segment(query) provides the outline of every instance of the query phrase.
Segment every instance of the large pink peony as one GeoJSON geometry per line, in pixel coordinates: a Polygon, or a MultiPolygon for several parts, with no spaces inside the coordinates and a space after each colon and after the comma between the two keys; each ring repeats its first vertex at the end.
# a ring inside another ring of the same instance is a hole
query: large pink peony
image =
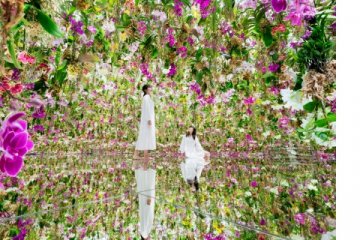
{"type": "Polygon", "coordinates": [[[27,122],[21,118],[25,116],[25,113],[21,112],[17,112],[9,115],[2,124],[0,131],[0,149],[3,153],[0,159],[0,170],[10,176],[17,176],[23,166],[23,158],[27,152],[33,148],[33,143],[30,139],[29,135],[27,131],[27,122]]]}

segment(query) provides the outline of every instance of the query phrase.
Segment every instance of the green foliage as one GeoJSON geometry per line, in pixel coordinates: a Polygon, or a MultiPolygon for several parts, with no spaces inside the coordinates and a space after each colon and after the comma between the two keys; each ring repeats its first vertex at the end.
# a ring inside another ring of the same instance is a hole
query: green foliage
{"type": "Polygon", "coordinates": [[[312,32],[309,38],[305,40],[301,48],[298,52],[298,60],[297,60],[301,72],[304,73],[306,70],[313,69],[319,72],[324,72],[324,67],[326,63],[331,57],[332,50],[334,46],[334,43],[328,35],[327,30],[328,25],[327,23],[329,14],[325,13],[322,13],[315,16],[314,22],[311,26],[311,30],[312,32]]]}

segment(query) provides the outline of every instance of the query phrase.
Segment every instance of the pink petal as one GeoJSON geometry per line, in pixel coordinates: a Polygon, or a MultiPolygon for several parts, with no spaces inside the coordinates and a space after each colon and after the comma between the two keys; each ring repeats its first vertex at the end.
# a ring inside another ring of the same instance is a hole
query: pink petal
{"type": "Polygon", "coordinates": [[[26,145],[27,151],[31,151],[33,149],[34,145],[33,141],[29,140],[28,141],[26,145]]]}
{"type": "Polygon", "coordinates": [[[24,120],[21,119],[13,123],[11,127],[13,127],[15,132],[21,132],[26,130],[27,128],[27,122],[24,120]]]}
{"type": "Polygon", "coordinates": [[[7,122],[12,123],[19,119],[20,118],[25,116],[26,114],[23,112],[16,112],[18,113],[13,113],[8,116],[7,121],[7,122]]]}
{"type": "Polygon", "coordinates": [[[23,166],[23,159],[21,157],[15,156],[13,160],[6,159],[4,166],[5,172],[10,176],[17,176],[17,175],[20,171],[23,166]]]}
{"type": "Polygon", "coordinates": [[[6,149],[9,147],[11,141],[15,135],[15,133],[13,132],[9,132],[9,133],[5,135],[3,142],[3,148],[6,149]]]}
{"type": "Polygon", "coordinates": [[[21,157],[22,157],[28,152],[27,147],[22,148],[17,150],[17,155],[21,157]]]}
{"type": "Polygon", "coordinates": [[[27,143],[28,139],[28,134],[24,132],[23,132],[15,135],[12,139],[10,143],[10,147],[15,149],[19,149],[25,147],[27,143]]]}
{"type": "Polygon", "coordinates": [[[3,154],[2,157],[0,159],[0,170],[1,172],[5,172],[5,167],[4,169],[5,161],[5,157],[3,154]]]}

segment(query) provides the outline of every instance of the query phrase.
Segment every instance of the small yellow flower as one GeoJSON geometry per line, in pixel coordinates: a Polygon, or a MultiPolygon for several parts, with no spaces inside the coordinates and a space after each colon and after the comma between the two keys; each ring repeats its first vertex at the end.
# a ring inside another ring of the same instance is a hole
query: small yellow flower
{"type": "Polygon", "coordinates": [[[262,102],[262,100],[258,98],[257,100],[256,98],[255,104],[261,104],[262,102]]]}
{"type": "Polygon", "coordinates": [[[201,18],[200,12],[199,11],[197,7],[193,6],[191,8],[191,12],[192,16],[198,20],[198,22],[201,18]]]}
{"type": "Polygon", "coordinates": [[[127,38],[127,33],[125,32],[123,32],[119,34],[120,36],[119,37],[122,42],[124,42],[127,38]]]}

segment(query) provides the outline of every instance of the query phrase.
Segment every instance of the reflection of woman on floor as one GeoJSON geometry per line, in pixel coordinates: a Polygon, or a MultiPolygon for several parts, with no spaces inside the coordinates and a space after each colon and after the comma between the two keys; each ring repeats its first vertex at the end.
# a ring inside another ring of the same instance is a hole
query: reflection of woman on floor
{"type": "Polygon", "coordinates": [[[155,126],[155,120],[154,103],[150,96],[152,88],[147,84],[143,86],[142,90],[144,94],[143,96],[141,114],[141,120],[139,126],[139,133],[135,149],[134,157],[138,159],[138,151],[144,151],[144,158],[147,163],[149,159],[148,151],[156,149],[155,126]]]}
{"type": "Polygon", "coordinates": [[[196,127],[191,127],[187,130],[186,135],[183,136],[182,141],[180,147],[180,151],[185,157],[185,163],[182,163],[181,166],[182,173],[184,178],[191,186],[194,185],[197,191],[199,188],[199,179],[204,166],[208,164],[210,160],[210,153],[204,150],[201,145],[197,136],[196,135],[196,127]]]}
{"type": "Polygon", "coordinates": [[[137,189],[139,204],[139,214],[140,222],[139,231],[142,239],[150,239],[150,233],[153,226],[154,215],[155,199],[155,191],[156,173],[156,169],[146,168],[135,169],[135,176],[137,185],[137,189]]]}

